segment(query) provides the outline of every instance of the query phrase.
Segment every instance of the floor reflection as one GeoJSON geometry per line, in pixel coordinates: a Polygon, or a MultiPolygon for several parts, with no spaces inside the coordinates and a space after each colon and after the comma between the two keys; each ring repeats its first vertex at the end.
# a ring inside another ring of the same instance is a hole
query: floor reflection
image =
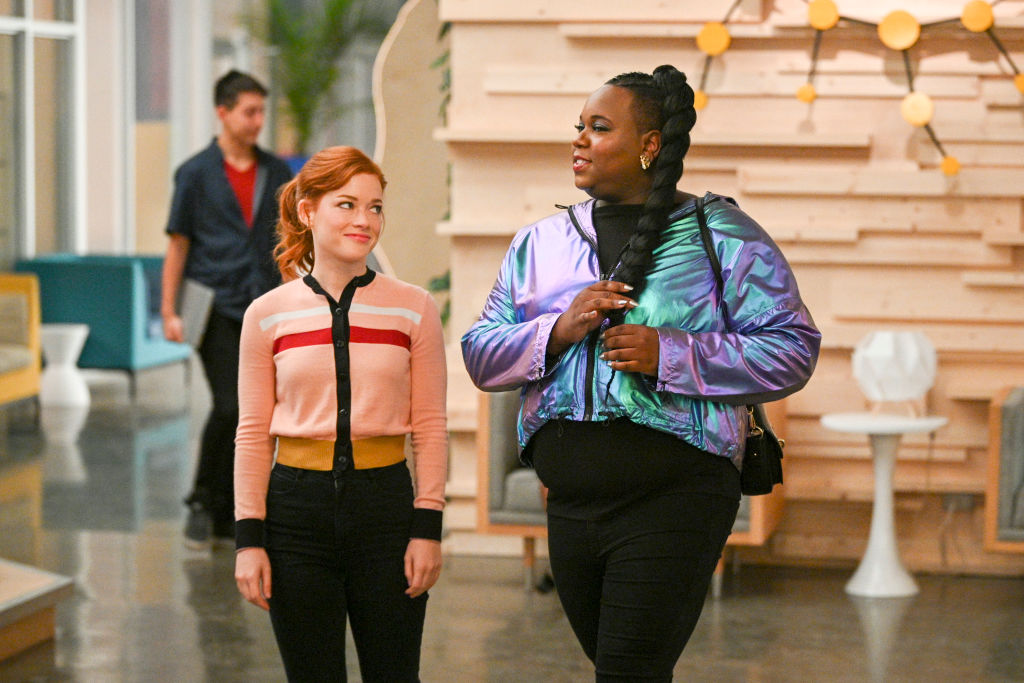
{"type": "Polygon", "coordinates": [[[48,482],[80,485],[85,483],[87,476],[78,445],[78,439],[88,417],[89,409],[85,406],[43,406],[40,411],[39,420],[45,443],[42,455],[44,466],[44,480],[48,482]]]}
{"type": "Polygon", "coordinates": [[[907,611],[915,600],[915,596],[891,598],[873,598],[849,596],[855,607],[863,629],[870,674],[870,680],[874,683],[883,683],[889,679],[887,676],[890,654],[899,637],[900,626],[907,611]]]}
{"type": "Polygon", "coordinates": [[[168,483],[177,489],[190,472],[189,419],[187,415],[134,420],[134,424],[113,424],[107,415],[93,413],[75,443],[53,441],[47,432],[44,473],[55,471],[59,476],[46,478],[43,505],[44,522],[48,527],[137,531],[146,518],[177,518],[180,513],[180,495],[168,496],[168,483]]]}

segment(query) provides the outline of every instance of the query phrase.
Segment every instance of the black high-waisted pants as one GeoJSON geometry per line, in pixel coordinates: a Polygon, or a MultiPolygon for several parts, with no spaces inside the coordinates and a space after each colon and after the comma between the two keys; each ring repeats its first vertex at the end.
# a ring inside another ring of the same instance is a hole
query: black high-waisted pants
{"type": "Polygon", "coordinates": [[[596,681],[671,681],[673,669],[699,618],[713,572],[736,517],[740,496],[738,471],[728,459],[702,451],[673,436],[621,419],[603,423],[549,422],[534,436],[531,452],[539,477],[549,489],[548,518],[550,564],[557,591],[570,623],[587,656],[595,663],[596,681]]]}
{"type": "Polygon", "coordinates": [[[593,521],[567,519],[548,515],[550,562],[558,594],[572,627],[587,656],[595,663],[596,681],[671,681],[674,667],[700,616],[712,575],[736,516],[738,502],[721,495],[677,493],[637,501],[610,518],[593,521]]]}
{"type": "Polygon", "coordinates": [[[413,512],[413,487],[406,462],[386,467],[345,471],[336,483],[332,472],[300,469],[276,464],[271,472],[266,517],[267,549],[271,564],[270,616],[289,681],[346,681],[346,618],[351,624],[363,681],[393,683],[417,681],[427,593],[412,599],[404,593],[408,585],[403,569],[413,512]]]}

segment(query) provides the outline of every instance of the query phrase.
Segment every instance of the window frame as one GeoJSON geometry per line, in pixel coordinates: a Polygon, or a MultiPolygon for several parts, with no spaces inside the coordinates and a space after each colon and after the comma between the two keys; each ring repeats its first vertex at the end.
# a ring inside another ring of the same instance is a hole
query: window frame
{"type": "Polygon", "coordinates": [[[17,164],[16,171],[17,217],[15,221],[14,252],[18,258],[35,257],[37,225],[35,210],[36,201],[35,122],[35,39],[65,40],[70,47],[71,75],[67,128],[70,132],[71,164],[66,191],[71,195],[67,204],[70,214],[64,227],[68,233],[59,236],[59,241],[76,253],[83,253],[86,247],[85,144],[86,137],[85,66],[85,0],[72,0],[73,21],[40,20],[35,18],[35,0],[23,0],[23,16],[0,15],[0,33],[15,37],[16,62],[20,61],[20,68],[15,80],[16,123],[15,160],[17,164]]]}

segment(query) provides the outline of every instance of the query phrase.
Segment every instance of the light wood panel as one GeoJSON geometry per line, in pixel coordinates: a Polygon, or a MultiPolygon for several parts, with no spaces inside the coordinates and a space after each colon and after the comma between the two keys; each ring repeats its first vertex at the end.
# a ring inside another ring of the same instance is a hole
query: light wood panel
{"type": "MultiPolygon", "coordinates": [[[[793,91],[806,80],[813,38],[803,0],[778,0],[772,3],[743,2],[731,49],[714,60],[705,78],[709,104],[699,113],[681,187],[694,193],[710,190],[733,197],[777,241],[795,270],[804,297],[823,333],[823,350],[815,375],[804,390],[788,399],[786,512],[768,549],[748,552],[754,560],[851,564],[864,551],[874,478],[867,440],[824,430],[821,414],[867,408],[850,370],[850,354],[864,336],[877,328],[924,331],[939,352],[938,378],[927,398],[927,410],[950,418],[931,444],[924,434],[903,439],[896,471],[897,505],[912,505],[917,517],[906,525],[907,507],[898,515],[901,549],[911,568],[1024,574],[1024,558],[1001,559],[983,551],[980,506],[951,513],[965,557],[941,557],[938,527],[945,517],[943,493],[968,493],[982,499],[987,475],[988,403],[1003,384],[1024,383],[1024,202],[1024,98],[1011,81],[1012,74],[986,37],[957,28],[929,29],[910,54],[918,88],[937,103],[932,129],[963,165],[959,176],[945,177],[938,168],[941,157],[926,132],[903,121],[898,105],[908,90],[902,56],[881,46],[874,31],[842,25],[823,36],[815,84],[820,96],[810,105],[797,101],[793,91]]],[[[569,161],[573,128],[586,95],[616,73],[674,63],[697,85],[706,62],[693,40],[705,20],[718,19],[730,3],[597,2],[584,9],[566,0],[441,0],[441,18],[452,21],[452,101],[446,126],[433,134],[445,143],[452,166],[451,215],[436,230],[452,238],[452,338],[456,340],[477,317],[509,241],[518,229],[584,196],[573,187],[569,161]]],[[[1024,63],[1024,1],[1007,0],[995,6],[997,34],[1019,63],[1024,63]]],[[[455,421],[468,431],[473,391],[458,355],[452,355],[455,421]]],[[[900,5],[922,18],[959,16],[963,2],[910,0],[900,5]]],[[[895,8],[889,0],[869,0],[839,9],[874,22],[895,8]]],[[[453,459],[465,484],[474,457],[464,431],[453,442],[453,459]]],[[[470,529],[453,530],[459,548],[473,547],[470,529]]]]}
{"type": "MultiPolygon", "coordinates": [[[[457,22],[524,22],[597,21],[619,22],[626,13],[633,21],[657,21],[702,22],[712,20],[721,21],[733,4],[735,0],[709,0],[699,3],[667,3],[662,0],[634,0],[629,3],[628,13],[620,0],[592,0],[584,6],[574,3],[537,0],[444,0],[440,5],[441,20],[457,22]]],[[[738,22],[761,19],[764,13],[763,0],[741,0],[733,19],[738,22]]]]}

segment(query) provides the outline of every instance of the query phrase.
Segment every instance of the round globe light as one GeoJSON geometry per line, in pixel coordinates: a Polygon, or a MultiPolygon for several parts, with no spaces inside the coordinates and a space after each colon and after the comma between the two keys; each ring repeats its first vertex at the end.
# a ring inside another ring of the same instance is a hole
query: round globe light
{"type": "Polygon", "coordinates": [[[712,56],[718,56],[725,52],[731,44],[731,36],[723,23],[719,22],[707,22],[698,34],[696,40],[698,48],[707,55],[712,56]]]}
{"type": "Polygon", "coordinates": [[[922,332],[876,331],[869,334],[858,343],[852,356],[853,374],[861,390],[870,401],[893,402],[911,401],[922,398],[935,382],[937,359],[935,348],[922,332]]]}
{"type": "Polygon", "coordinates": [[[694,94],[694,106],[695,110],[700,111],[706,107],[708,103],[708,95],[702,90],[696,90],[694,94]]]}
{"type": "Polygon", "coordinates": [[[994,24],[994,14],[991,5],[983,0],[973,0],[965,5],[961,17],[961,22],[966,29],[973,32],[984,32],[989,30],[994,24]]]}
{"type": "Polygon", "coordinates": [[[934,104],[931,98],[927,94],[919,92],[912,92],[903,98],[901,105],[901,113],[904,119],[909,123],[918,127],[922,127],[928,124],[931,120],[934,113],[934,104]]]}
{"type": "Polygon", "coordinates": [[[882,42],[888,47],[895,50],[905,50],[913,46],[920,37],[921,29],[920,24],[915,17],[905,10],[897,10],[888,14],[878,26],[878,34],[882,42]]]}
{"type": "Polygon", "coordinates": [[[813,102],[817,96],[816,90],[812,84],[808,83],[802,85],[797,89],[796,94],[797,99],[802,102],[809,103],[813,102]]]}
{"type": "Polygon", "coordinates": [[[840,16],[836,4],[831,0],[812,0],[808,6],[808,20],[812,27],[818,30],[827,30],[832,28],[838,23],[840,16]]]}

